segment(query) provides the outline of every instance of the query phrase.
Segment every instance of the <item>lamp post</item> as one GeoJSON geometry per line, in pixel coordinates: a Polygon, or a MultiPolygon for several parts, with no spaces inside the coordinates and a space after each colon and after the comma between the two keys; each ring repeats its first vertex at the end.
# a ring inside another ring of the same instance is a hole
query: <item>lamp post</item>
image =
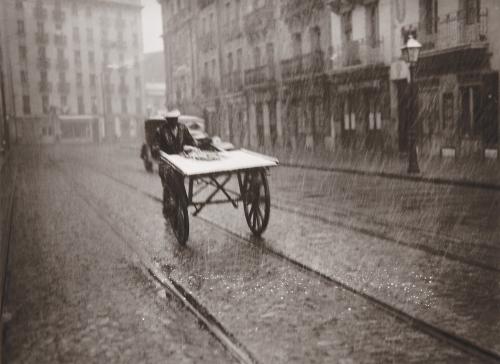
{"type": "Polygon", "coordinates": [[[418,95],[417,88],[415,81],[415,69],[418,61],[420,50],[422,45],[410,34],[407,43],[401,48],[403,59],[409,64],[410,76],[409,84],[410,90],[410,105],[411,121],[408,129],[409,154],[408,169],[408,173],[420,173],[416,146],[417,132],[417,99],[418,95]]]}

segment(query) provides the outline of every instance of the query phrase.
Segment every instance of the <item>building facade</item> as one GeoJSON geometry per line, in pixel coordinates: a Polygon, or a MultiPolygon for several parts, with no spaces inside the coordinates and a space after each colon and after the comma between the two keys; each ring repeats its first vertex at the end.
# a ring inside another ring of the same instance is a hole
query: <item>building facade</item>
{"type": "Polygon", "coordinates": [[[407,153],[409,124],[415,115],[418,124],[418,148],[420,154],[493,157],[498,156],[498,136],[500,132],[498,110],[500,41],[491,36],[499,30],[500,4],[494,0],[260,0],[213,0],[187,1],[159,0],[163,6],[167,98],[171,104],[180,107],[191,104],[189,109],[208,120],[209,131],[231,141],[235,144],[267,149],[272,148],[346,150],[357,152],[407,153]],[[409,110],[409,67],[401,58],[401,49],[411,34],[423,45],[416,75],[418,90],[418,113],[414,115],[409,110]]]}
{"type": "Polygon", "coordinates": [[[11,124],[11,139],[20,143],[68,141],[88,141],[115,140],[121,138],[134,138],[137,133],[137,124],[144,116],[143,104],[142,47],[141,3],[136,0],[93,0],[84,2],[73,0],[16,0],[4,2],[3,10],[6,15],[10,64],[9,72],[12,76],[15,116],[11,124]]]}

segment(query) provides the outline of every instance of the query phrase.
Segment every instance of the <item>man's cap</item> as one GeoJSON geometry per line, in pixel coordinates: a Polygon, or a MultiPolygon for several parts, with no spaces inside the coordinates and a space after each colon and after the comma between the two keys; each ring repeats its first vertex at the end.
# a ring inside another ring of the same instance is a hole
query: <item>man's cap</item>
{"type": "Polygon", "coordinates": [[[178,109],[174,109],[172,110],[167,112],[165,116],[165,118],[176,118],[180,117],[181,114],[179,110],[178,109]]]}

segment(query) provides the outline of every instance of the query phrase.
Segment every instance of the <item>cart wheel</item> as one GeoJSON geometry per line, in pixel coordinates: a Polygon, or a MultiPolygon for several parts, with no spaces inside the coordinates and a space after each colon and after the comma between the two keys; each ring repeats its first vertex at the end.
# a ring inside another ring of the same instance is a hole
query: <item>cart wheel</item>
{"type": "Polygon", "coordinates": [[[186,199],[182,196],[176,196],[174,199],[174,205],[173,212],[169,218],[172,229],[177,240],[180,245],[185,245],[188,239],[189,235],[189,217],[187,207],[187,203],[186,199]]]}
{"type": "Polygon", "coordinates": [[[270,215],[270,195],[267,177],[264,170],[259,170],[245,173],[241,193],[243,201],[245,217],[248,225],[253,234],[257,236],[261,235],[267,227],[270,215]]]}

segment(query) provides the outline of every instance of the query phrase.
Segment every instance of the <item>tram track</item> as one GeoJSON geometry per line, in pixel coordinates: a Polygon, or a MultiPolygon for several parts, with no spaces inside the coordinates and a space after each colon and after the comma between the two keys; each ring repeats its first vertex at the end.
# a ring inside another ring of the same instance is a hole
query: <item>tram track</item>
{"type": "MultiPolygon", "coordinates": [[[[159,266],[143,252],[139,251],[127,238],[128,234],[138,235],[133,231],[126,233],[116,226],[116,222],[111,219],[101,204],[96,203],[90,192],[78,181],[67,173],[58,163],[51,159],[48,159],[66,179],[73,189],[78,195],[106,224],[125,244],[138,258],[143,269],[151,276],[153,280],[174,297],[189,311],[194,315],[198,321],[214,338],[218,340],[237,362],[243,364],[258,364],[259,362],[249,350],[240,342],[194,297],[178,282],[171,277],[164,274],[159,266]]],[[[92,168],[94,172],[105,176],[122,185],[139,193],[145,194],[133,185],[126,183],[120,181],[108,174],[92,168]]],[[[154,198],[154,195],[149,195],[153,200],[161,202],[161,199],[154,198]]]]}
{"type": "MultiPolygon", "coordinates": [[[[265,244],[261,244],[229,229],[224,226],[198,214],[195,218],[221,231],[242,243],[254,245],[258,244],[259,248],[263,248],[267,253],[276,257],[281,260],[286,262],[299,269],[315,276],[328,283],[357,295],[384,312],[411,327],[436,339],[477,358],[484,362],[493,363],[500,363],[500,355],[496,352],[483,347],[476,343],[454,333],[427,322],[363,291],[337,278],[329,276],[265,244]]],[[[101,171],[92,166],[87,167],[119,184],[128,188],[158,203],[162,204],[162,199],[157,196],[134,185],[123,181],[109,173],[101,171]]],[[[193,307],[199,306],[196,316],[200,315],[210,320],[215,320],[215,325],[224,332],[222,325],[216,321],[193,297],[186,296],[186,292],[179,283],[171,281],[171,285],[178,289],[178,293],[184,302],[194,302],[193,307]]],[[[257,362],[247,350],[249,356],[248,361],[238,354],[233,354],[241,363],[257,362]]],[[[225,340],[234,344],[236,348],[245,348],[239,343],[234,343],[233,335],[226,335],[225,340]]],[[[298,213],[281,206],[274,205],[272,206],[283,211],[298,213]]],[[[316,219],[318,216],[309,216],[302,214],[303,216],[316,219]]],[[[168,281],[163,281],[170,291],[168,281]]],[[[351,226],[343,226],[351,230],[351,226]]],[[[231,348],[224,345],[233,353],[231,348]]],[[[214,334],[223,344],[222,340],[214,334]]]]}

